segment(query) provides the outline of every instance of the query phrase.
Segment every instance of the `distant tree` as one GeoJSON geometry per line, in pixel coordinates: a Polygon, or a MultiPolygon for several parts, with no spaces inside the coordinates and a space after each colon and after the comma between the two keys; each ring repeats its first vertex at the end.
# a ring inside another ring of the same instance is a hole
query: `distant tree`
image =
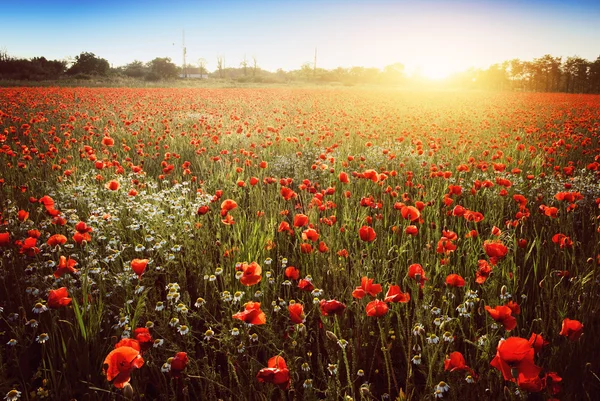
{"type": "Polygon", "coordinates": [[[257,75],[256,74],[258,67],[256,55],[252,57],[253,63],[253,77],[257,75]]]}
{"type": "Polygon", "coordinates": [[[107,75],[110,69],[110,66],[107,60],[102,58],[97,57],[94,53],[86,52],[82,52],[81,54],[75,57],[75,61],[73,65],[68,69],[67,74],[72,75],[79,74],[100,75],[104,76],[107,75]]]}
{"type": "Polygon", "coordinates": [[[134,61],[126,65],[123,72],[126,76],[137,78],[141,78],[145,76],[148,71],[148,69],[141,61],[135,60],[134,61]]]}
{"type": "Polygon", "coordinates": [[[206,69],[207,60],[203,58],[199,58],[198,60],[198,64],[200,73],[202,76],[207,72],[206,69]]]}
{"type": "Polygon", "coordinates": [[[383,76],[384,81],[392,83],[398,83],[402,81],[404,77],[404,70],[405,68],[403,64],[399,63],[395,63],[384,67],[383,76]]]}
{"type": "Polygon", "coordinates": [[[241,67],[243,67],[244,76],[247,76],[247,70],[248,62],[246,58],[246,55],[244,55],[244,58],[240,64],[241,67]]]}
{"type": "Polygon", "coordinates": [[[223,78],[224,60],[225,59],[221,56],[218,56],[217,59],[217,67],[219,75],[219,78],[223,78]]]}
{"type": "Polygon", "coordinates": [[[170,58],[165,57],[163,58],[156,58],[148,63],[148,67],[150,71],[146,79],[152,80],[165,79],[172,79],[178,77],[178,69],[176,65],[172,63],[170,58]]]}

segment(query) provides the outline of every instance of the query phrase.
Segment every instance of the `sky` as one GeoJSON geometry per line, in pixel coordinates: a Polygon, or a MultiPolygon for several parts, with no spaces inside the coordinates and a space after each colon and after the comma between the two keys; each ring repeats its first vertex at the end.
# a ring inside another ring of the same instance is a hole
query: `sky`
{"type": "Polygon", "coordinates": [[[290,1],[143,1],[12,1],[0,0],[3,18],[0,34],[0,48],[15,57],[43,56],[49,59],[63,59],[87,51],[106,59],[115,67],[137,60],[147,62],[156,57],[170,57],[177,65],[183,65],[183,31],[188,63],[197,65],[200,58],[204,58],[209,71],[217,69],[217,57],[223,57],[226,67],[239,67],[245,56],[249,63],[255,58],[259,67],[270,71],[299,69],[303,63],[312,63],[317,48],[317,66],[328,69],[357,66],[382,68],[393,63],[402,63],[410,74],[417,71],[426,76],[436,78],[473,67],[485,68],[494,63],[514,58],[528,60],[548,54],[565,57],[577,55],[592,60],[600,56],[600,1],[513,0],[459,1],[426,0],[416,1],[366,0],[290,1]]]}

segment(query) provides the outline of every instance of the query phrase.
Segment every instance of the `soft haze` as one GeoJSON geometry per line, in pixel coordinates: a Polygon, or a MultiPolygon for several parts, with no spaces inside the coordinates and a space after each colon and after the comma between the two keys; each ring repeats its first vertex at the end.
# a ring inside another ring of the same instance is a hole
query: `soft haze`
{"type": "Polygon", "coordinates": [[[304,63],[312,63],[316,46],[318,50],[317,66],[328,69],[354,66],[381,67],[398,62],[403,63],[409,72],[417,70],[431,77],[439,77],[471,67],[482,67],[513,58],[528,60],[547,54],[566,57],[576,55],[592,60],[600,55],[600,2],[594,1],[364,1],[287,2],[277,1],[151,2],[111,1],[102,2],[44,1],[0,2],[3,23],[0,46],[16,57],[44,56],[50,59],[61,59],[88,51],[106,59],[115,67],[127,64],[135,59],[146,62],[156,57],[169,57],[178,65],[182,65],[182,33],[184,29],[188,64],[196,64],[199,58],[205,58],[208,70],[216,70],[216,56],[224,56],[226,67],[238,67],[245,56],[251,64],[254,55],[261,68],[272,71],[297,69],[304,63]]]}

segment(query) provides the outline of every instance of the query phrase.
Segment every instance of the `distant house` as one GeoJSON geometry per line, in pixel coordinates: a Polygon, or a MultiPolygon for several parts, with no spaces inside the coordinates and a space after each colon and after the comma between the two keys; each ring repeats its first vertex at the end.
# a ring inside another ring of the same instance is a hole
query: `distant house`
{"type": "Polygon", "coordinates": [[[208,74],[205,69],[202,74],[199,67],[197,68],[189,67],[185,69],[185,75],[183,71],[179,74],[180,79],[181,78],[200,79],[208,79],[208,74]]]}

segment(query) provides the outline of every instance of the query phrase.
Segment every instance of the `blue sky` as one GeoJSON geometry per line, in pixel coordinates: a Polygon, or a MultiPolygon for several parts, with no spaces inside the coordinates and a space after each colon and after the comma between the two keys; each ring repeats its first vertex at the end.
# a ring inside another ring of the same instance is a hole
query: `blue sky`
{"type": "Polygon", "coordinates": [[[327,68],[359,66],[380,67],[397,62],[405,64],[408,70],[418,69],[432,75],[466,69],[470,66],[482,67],[511,58],[531,59],[548,53],[559,56],[578,55],[592,60],[600,55],[600,1],[358,1],[211,1],[108,1],[100,2],[78,1],[23,1],[7,2],[0,0],[3,17],[0,47],[17,57],[42,56],[61,59],[87,50],[106,59],[116,67],[137,59],[145,62],[157,57],[171,57],[176,64],[182,64],[182,33],[184,29],[188,63],[196,63],[199,58],[206,58],[208,70],[215,70],[217,56],[223,56],[227,66],[238,66],[245,55],[249,61],[255,56],[260,67],[270,70],[299,68],[303,63],[312,62],[315,47],[319,48],[317,65],[327,68]]]}

